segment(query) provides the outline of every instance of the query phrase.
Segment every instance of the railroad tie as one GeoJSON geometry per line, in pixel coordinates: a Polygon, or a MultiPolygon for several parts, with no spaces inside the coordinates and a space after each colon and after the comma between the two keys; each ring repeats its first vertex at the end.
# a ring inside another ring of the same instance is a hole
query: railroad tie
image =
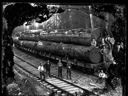
{"type": "Polygon", "coordinates": [[[49,96],[50,94],[51,93],[47,92],[46,96],[49,96]]]}
{"type": "Polygon", "coordinates": [[[36,80],[40,82],[42,80],[38,79],[36,80]]]}
{"type": "Polygon", "coordinates": [[[61,96],[67,96],[66,93],[62,93],[61,96]]]}
{"type": "Polygon", "coordinates": [[[59,89],[57,92],[57,95],[61,96],[59,95],[61,95],[61,91],[59,89]]]}
{"type": "Polygon", "coordinates": [[[55,88],[51,86],[49,89],[51,89],[51,90],[55,88]]]}
{"type": "Polygon", "coordinates": [[[47,83],[43,83],[44,87],[45,86],[49,85],[47,83]]]}
{"type": "Polygon", "coordinates": [[[46,86],[49,90],[52,86],[50,85],[46,85],[46,86]]]}
{"type": "Polygon", "coordinates": [[[53,91],[56,92],[59,90],[54,88],[53,91]]]}

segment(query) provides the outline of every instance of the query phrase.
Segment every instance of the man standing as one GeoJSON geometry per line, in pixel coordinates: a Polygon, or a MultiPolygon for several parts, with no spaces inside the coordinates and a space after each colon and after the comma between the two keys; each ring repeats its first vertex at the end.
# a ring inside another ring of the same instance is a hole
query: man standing
{"type": "Polygon", "coordinates": [[[102,69],[99,74],[99,80],[101,84],[107,77],[107,75],[102,69]]]}
{"type": "Polygon", "coordinates": [[[44,67],[40,62],[40,67],[39,65],[38,69],[40,73],[40,79],[43,80],[45,80],[45,71],[44,67]],[[43,79],[42,78],[43,75],[43,79]]]}
{"type": "Polygon", "coordinates": [[[113,46],[111,45],[115,43],[113,41],[112,43],[107,39],[109,38],[104,38],[106,39],[102,39],[103,49],[103,58],[104,64],[106,68],[107,74],[108,77],[104,80],[106,80],[105,84],[106,82],[105,86],[106,84],[107,90],[110,85],[112,89],[115,90],[115,88],[112,83],[112,81],[115,77],[116,68],[117,66],[115,65],[117,65],[115,61],[113,56],[112,51],[113,47],[112,49],[113,46]]]}
{"type": "Polygon", "coordinates": [[[95,47],[97,46],[97,43],[95,39],[92,39],[91,45],[95,47]]]}
{"type": "Polygon", "coordinates": [[[70,79],[71,81],[71,64],[67,58],[67,79],[70,79]]]}
{"type": "Polygon", "coordinates": [[[50,78],[50,70],[51,64],[49,60],[46,62],[46,73],[50,78]]]}
{"type": "Polygon", "coordinates": [[[62,69],[63,65],[61,61],[61,59],[59,59],[58,66],[58,77],[61,78],[62,78],[62,69]]]}
{"type": "Polygon", "coordinates": [[[107,71],[108,74],[108,78],[106,78],[106,86],[108,89],[109,84],[114,91],[115,89],[115,87],[112,83],[113,78],[114,80],[116,68],[117,66],[115,62],[112,64],[111,63],[107,71]]]}

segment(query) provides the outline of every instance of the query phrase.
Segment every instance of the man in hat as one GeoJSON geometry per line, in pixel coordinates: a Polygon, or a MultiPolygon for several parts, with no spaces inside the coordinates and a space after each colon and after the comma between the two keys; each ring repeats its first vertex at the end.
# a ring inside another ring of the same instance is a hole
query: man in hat
{"type": "Polygon", "coordinates": [[[98,77],[99,75],[99,79],[98,79],[100,82],[101,83],[107,78],[107,74],[102,70],[100,70],[98,77]]]}
{"type": "Polygon", "coordinates": [[[50,77],[50,70],[51,64],[49,60],[47,60],[46,65],[46,72],[49,77],[50,77]]]}
{"type": "Polygon", "coordinates": [[[117,66],[116,62],[114,62],[111,64],[110,65],[107,71],[108,75],[107,79],[106,77],[106,82],[105,83],[107,84],[105,84],[108,89],[108,86],[111,86],[112,89],[115,90],[115,86],[112,84],[112,80],[115,78],[116,74],[115,74],[117,66]]]}
{"type": "Polygon", "coordinates": [[[61,61],[61,59],[59,59],[58,66],[58,77],[62,78],[62,69],[63,65],[61,61]]]}
{"type": "Polygon", "coordinates": [[[71,62],[70,64],[69,59],[67,59],[67,79],[70,79],[71,81],[71,62]]]}
{"type": "Polygon", "coordinates": [[[96,47],[97,43],[95,39],[92,39],[91,45],[95,47],[96,47]]]}
{"type": "Polygon", "coordinates": [[[45,69],[43,65],[43,64],[40,63],[40,67],[39,65],[38,69],[40,73],[40,79],[43,80],[45,80],[45,69]],[[42,78],[43,75],[43,79],[42,78]]]}

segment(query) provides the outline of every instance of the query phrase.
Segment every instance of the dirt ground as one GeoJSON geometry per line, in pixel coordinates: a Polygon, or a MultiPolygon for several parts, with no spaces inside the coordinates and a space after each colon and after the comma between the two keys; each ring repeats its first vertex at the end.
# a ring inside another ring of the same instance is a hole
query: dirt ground
{"type": "Polygon", "coordinates": [[[17,96],[27,96],[25,95],[33,96],[44,96],[48,94],[46,93],[50,93],[50,90],[46,90],[48,89],[41,87],[43,86],[41,86],[38,84],[40,83],[35,80],[29,77],[24,74],[21,73],[14,68],[15,76],[15,81],[7,85],[8,94],[12,96],[16,95],[17,96]]]}
{"type": "MultiPolygon", "coordinates": [[[[100,84],[99,83],[95,83],[97,79],[97,78],[94,77],[83,73],[81,72],[79,72],[72,70],[72,81],[76,81],[77,84],[80,85],[85,88],[89,90],[93,90],[93,88],[103,88],[104,86],[104,82],[100,84]]],[[[42,60],[33,56],[31,56],[19,50],[15,49],[14,50],[15,54],[22,57],[23,58],[34,64],[36,65],[34,66],[39,66],[39,63],[43,61],[42,60]]],[[[119,79],[119,83],[120,83],[117,87],[116,90],[111,90],[108,92],[100,95],[103,96],[122,96],[122,87],[120,81],[119,79]]],[[[54,65],[52,64],[51,72],[52,74],[57,75],[58,73],[57,74],[57,69],[56,65],[54,65]]],[[[66,79],[66,75],[64,74],[66,74],[66,70],[67,69],[63,68],[63,78],[66,79]]]]}

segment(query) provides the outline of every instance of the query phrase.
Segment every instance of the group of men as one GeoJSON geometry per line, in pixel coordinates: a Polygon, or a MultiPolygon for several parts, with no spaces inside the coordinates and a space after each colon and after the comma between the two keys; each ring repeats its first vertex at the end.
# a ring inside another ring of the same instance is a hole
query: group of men
{"type": "Polygon", "coordinates": [[[41,62],[40,64],[38,68],[38,69],[40,73],[40,78],[41,80],[45,80],[45,72],[50,78],[50,70],[51,64],[49,60],[43,65],[41,62]],[[43,79],[42,77],[43,75],[43,79]]]}
{"type": "MultiPolygon", "coordinates": [[[[112,47],[110,46],[113,46],[114,42],[113,38],[107,37],[109,38],[105,38],[105,40],[103,37],[102,41],[103,49],[102,47],[103,51],[102,49],[103,58],[103,62],[104,60],[103,64],[106,68],[102,70],[101,71],[99,74],[99,78],[105,79],[105,84],[106,86],[104,87],[108,89],[110,85],[111,87],[114,91],[115,87],[112,83],[112,81],[116,76],[117,69],[116,69],[118,65],[117,64],[114,59],[112,52],[112,47]]],[[[50,78],[50,74],[51,64],[49,61],[49,59],[44,66],[42,65],[43,66],[42,70],[44,70],[42,73],[40,70],[40,76],[42,80],[42,74],[45,80],[45,71],[46,68],[46,73],[50,78]]],[[[63,78],[62,75],[63,64],[61,59],[59,59],[58,62],[58,76],[59,78],[63,78]]],[[[71,64],[68,59],[67,57],[67,66],[66,64],[67,72],[67,79],[70,79],[71,81],[71,64]]],[[[41,64],[38,68],[39,71],[41,68],[41,64]]],[[[96,45],[96,42],[93,44],[91,45],[96,45]]]]}
{"type": "MultiPolygon", "coordinates": [[[[45,80],[45,74],[49,77],[51,77],[51,63],[48,59],[47,62],[43,65],[41,62],[40,64],[38,68],[38,69],[40,73],[40,78],[41,80],[45,80]],[[42,77],[43,75],[43,79],[42,77]]],[[[58,76],[59,78],[63,78],[62,75],[62,70],[63,72],[62,68],[63,70],[63,64],[61,59],[59,59],[57,64],[58,66],[58,76]]],[[[66,66],[67,70],[67,79],[70,79],[71,81],[71,64],[67,58],[67,68],[66,66]]]]}

